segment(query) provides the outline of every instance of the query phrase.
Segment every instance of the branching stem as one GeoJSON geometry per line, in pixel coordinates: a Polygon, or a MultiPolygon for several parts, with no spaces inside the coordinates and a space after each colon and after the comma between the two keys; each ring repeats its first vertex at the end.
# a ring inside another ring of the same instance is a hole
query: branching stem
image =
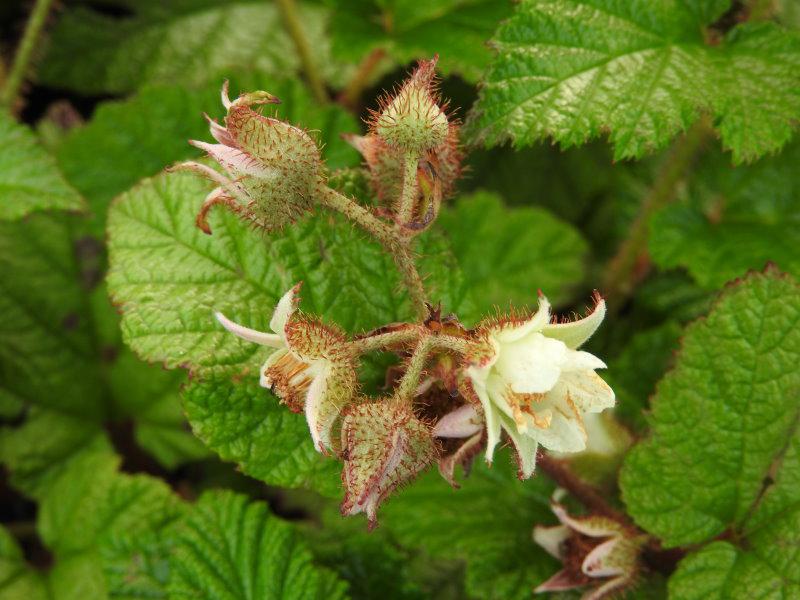
{"type": "Polygon", "coordinates": [[[409,240],[398,235],[393,228],[376,217],[372,212],[345,196],[326,186],[321,186],[319,200],[326,206],[341,213],[376,239],[393,257],[398,268],[402,275],[416,315],[421,320],[427,316],[426,295],[423,284],[415,263],[409,240]]]}
{"type": "Polygon", "coordinates": [[[417,327],[404,327],[404,328],[368,336],[363,337],[353,340],[352,344],[355,350],[361,354],[372,351],[384,349],[393,346],[411,342],[419,338],[422,334],[421,328],[417,327]]]}
{"type": "Polygon", "coordinates": [[[420,339],[409,361],[405,372],[397,388],[396,395],[402,400],[412,401],[430,352],[434,345],[432,335],[423,335],[420,339]]]}
{"type": "Polygon", "coordinates": [[[710,124],[703,118],[698,121],[673,147],[659,170],[654,182],[642,205],[638,215],[631,227],[629,236],[625,239],[609,264],[604,280],[603,290],[608,297],[610,308],[614,310],[618,309],[624,299],[630,295],[648,268],[647,242],[649,222],[654,213],[674,200],[679,185],[711,132],[710,124]]]}
{"type": "Polygon", "coordinates": [[[329,99],[323,80],[312,55],[310,43],[303,29],[296,5],[294,0],[277,0],[277,4],[284,20],[288,33],[292,39],[297,50],[302,66],[305,75],[316,100],[321,103],[327,103],[329,99]]]}
{"type": "Polygon", "coordinates": [[[7,110],[11,110],[15,104],[18,94],[29,68],[32,54],[54,0],[37,0],[28,20],[13,62],[10,68],[0,96],[0,106],[7,110]]]}

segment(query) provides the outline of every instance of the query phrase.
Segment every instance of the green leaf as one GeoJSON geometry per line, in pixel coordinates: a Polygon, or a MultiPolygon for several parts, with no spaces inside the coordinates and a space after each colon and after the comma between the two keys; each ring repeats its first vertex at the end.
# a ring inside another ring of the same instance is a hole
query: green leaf
{"type": "Polygon", "coordinates": [[[666,145],[672,137],[689,127],[703,111],[711,113],[725,148],[732,150],[734,162],[748,161],[781,148],[790,138],[800,109],[800,36],[773,24],[739,25],[715,45],[705,43],[704,30],[724,9],[727,2],[691,3],[668,0],[618,2],[614,0],[527,0],[521,3],[513,17],[501,26],[493,41],[498,54],[487,74],[468,129],[474,139],[493,145],[510,138],[519,147],[549,136],[568,148],[608,131],[617,159],[637,157],[666,145]]]}
{"type": "MultiPolygon", "coordinates": [[[[47,85],[68,88],[83,94],[124,93],[132,91],[147,83],[165,83],[194,86],[218,80],[228,72],[245,68],[279,78],[296,74],[301,66],[294,44],[286,33],[277,7],[261,0],[204,0],[163,3],[158,0],[120,0],[117,4],[131,12],[130,16],[114,17],[102,14],[86,6],[75,6],[63,14],[52,33],[45,58],[38,72],[39,81],[47,85]]],[[[347,68],[330,63],[330,45],[324,33],[328,12],[322,7],[304,4],[299,7],[306,36],[313,41],[312,54],[326,77],[340,82],[347,68]]]]}
{"type": "MultiPolygon", "coordinates": [[[[220,101],[221,77],[198,89],[165,85],[147,86],[129,100],[100,103],[89,125],[72,131],[60,146],[57,154],[59,163],[71,183],[88,199],[102,228],[111,198],[127,190],[144,177],[154,175],[167,166],[179,160],[198,156],[198,151],[187,143],[189,139],[210,139],[203,113],[221,118],[224,114],[220,101]]],[[[305,88],[296,80],[291,81],[251,74],[232,77],[231,78],[231,94],[257,89],[266,89],[283,99],[276,111],[279,116],[303,127],[313,130],[319,142],[325,146],[324,155],[331,169],[359,163],[357,153],[339,137],[342,132],[357,130],[356,120],[342,109],[333,105],[322,107],[315,105],[305,88]]]]}
{"type": "Polygon", "coordinates": [[[781,155],[731,170],[718,155],[710,157],[698,171],[685,198],[680,202],[669,205],[655,215],[650,224],[649,250],[654,260],[660,268],[686,267],[697,282],[706,289],[720,288],[726,281],[742,275],[751,269],[762,269],[767,262],[774,262],[780,269],[800,277],[800,186],[797,166],[800,156],[800,144],[792,143],[781,155]]]}
{"type": "Polygon", "coordinates": [[[169,587],[169,598],[183,598],[217,600],[253,600],[266,598],[335,600],[346,598],[346,584],[338,579],[333,572],[314,566],[310,552],[290,525],[272,516],[264,503],[251,501],[244,496],[228,492],[209,492],[200,498],[178,535],[171,561],[172,570],[169,587]]]}
{"type": "MultiPolygon", "coordinates": [[[[256,372],[266,357],[265,348],[241,341],[226,332],[215,320],[212,311],[219,310],[238,323],[266,331],[269,319],[280,296],[300,280],[304,282],[302,307],[354,332],[401,320],[411,314],[405,294],[399,294],[399,276],[390,257],[345,221],[325,215],[305,219],[279,235],[265,237],[254,232],[234,215],[219,209],[211,214],[212,236],[207,236],[194,226],[194,217],[208,190],[205,182],[189,174],[170,174],[147,180],[120,198],[111,211],[109,225],[111,270],[108,280],[113,297],[123,306],[122,328],[126,341],[142,359],[164,362],[168,367],[186,366],[199,372],[256,372]]],[[[419,251],[426,257],[422,269],[441,287],[433,289],[431,298],[443,300],[446,311],[468,312],[466,287],[452,271],[453,260],[439,238],[428,236],[419,251]]]]}
{"type": "Polygon", "coordinates": [[[378,0],[332,0],[333,12],[331,27],[334,54],[346,60],[359,61],[371,51],[378,48],[386,50],[395,62],[405,64],[416,59],[428,59],[436,54],[440,55],[439,68],[446,74],[455,73],[472,82],[476,81],[489,63],[490,53],[486,44],[499,22],[511,14],[511,3],[506,0],[435,0],[422,4],[413,0],[386,2],[378,0]]]}
{"type": "Polygon", "coordinates": [[[49,597],[43,579],[30,569],[20,548],[14,538],[4,527],[0,527],[0,596],[9,600],[44,600],[49,597]]]}
{"type": "Polygon", "coordinates": [[[452,242],[453,250],[475,298],[479,298],[482,310],[487,311],[494,306],[522,305],[535,303],[537,290],[542,290],[553,303],[563,302],[584,276],[584,259],[588,246],[577,230],[552,216],[548,211],[538,208],[505,208],[497,196],[486,192],[478,192],[472,195],[459,198],[458,202],[440,215],[440,222],[452,242]]]}
{"type": "Polygon", "coordinates": [[[323,456],[314,449],[303,415],[291,413],[272,393],[258,385],[257,377],[252,377],[237,385],[225,379],[191,383],[183,392],[184,409],[195,434],[224,460],[236,462],[244,473],[273,485],[287,487],[308,487],[325,495],[337,497],[341,495],[340,463],[332,458],[323,456]]]}
{"type": "Polygon", "coordinates": [[[0,145],[4,150],[0,158],[0,221],[18,219],[34,211],[50,209],[83,210],[85,206],[82,199],[64,179],[57,167],[53,158],[40,146],[32,132],[26,127],[17,123],[9,116],[4,113],[0,115],[0,145]]]}
{"type": "Polygon", "coordinates": [[[467,591],[476,597],[490,599],[530,599],[531,589],[545,580],[557,570],[556,562],[532,541],[532,531],[535,524],[549,524],[555,521],[549,507],[549,498],[552,487],[546,478],[538,477],[526,482],[517,481],[512,461],[498,461],[489,470],[479,456],[470,477],[463,481],[461,490],[453,490],[436,472],[431,472],[397,495],[382,508],[381,524],[394,533],[402,544],[409,547],[421,547],[432,556],[463,559],[467,561],[467,591]]]}
{"type": "Polygon", "coordinates": [[[800,347],[800,289],[794,280],[771,269],[763,274],[753,274],[726,289],[708,316],[687,328],[675,368],[660,381],[652,405],[652,437],[635,448],[627,457],[620,481],[627,508],[638,524],[661,538],[666,547],[703,542],[731,527],[741,527],[761,493],[764,480],[780,460],[798,423],[797,391],[800,387],[800,372],[796,368],[800,347]]]}

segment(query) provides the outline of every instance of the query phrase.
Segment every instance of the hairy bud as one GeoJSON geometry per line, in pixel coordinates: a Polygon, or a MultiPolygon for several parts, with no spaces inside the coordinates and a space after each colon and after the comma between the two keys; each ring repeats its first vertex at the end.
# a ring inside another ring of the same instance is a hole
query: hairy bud
{"type": "Polygon", "coordinates": [[[419,420],[407,405],[391,400],[382,402],[367,402],[351,406],[346,412],[342,426],[342,441],[344,464],[342,477],[346,492],[341,507],[342,515],[353,515],[363,512],[368,515],[370,529],[377,525],[376,513],[379,504],[396,488],[414,477],[436,458],[436,449],[429,427],[419,420]]]}
{"type": "Polygon", "coordinates": [[[228,97],[226,82],[222,90],[222,102],[228,112],[223,126],[209,119],[211,134],[218,143],[214,144],[192,140],[191,144],[203,150],[221,166],[227,176],[205,165],[194,162],[183,163],[175,167],[199,173],[219,185],[207,197],[197,217],[197,225],[208,234],[207,214],[212,207],[218,204],[224,205],[247,221],[268,231],[276,230],[296,220],[312,207],[321,168],[320,152],[314,141],[305,131],[277,119],[263,116],[250,107],[255,104],[279,103],[278,99],[266,92],[260,91],[244,94],[232,102],[228,97]]]}
{"type": "Polygon", "coordinates": [[[418,154],[438,147],[446,141],[449,131],[448,119],[444,109],[439,104],[439,98],[435,86],[435,68],[437,57],[429,61],[420,61],[418,68],[394,95],[384,99],[380,111],[373,114],[372,131],[391,146],[418,154]]]}

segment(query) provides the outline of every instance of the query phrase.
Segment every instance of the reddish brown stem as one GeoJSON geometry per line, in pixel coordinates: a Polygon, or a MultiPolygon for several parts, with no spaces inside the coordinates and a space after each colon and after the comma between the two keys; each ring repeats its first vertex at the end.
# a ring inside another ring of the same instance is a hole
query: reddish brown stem
{"type": "Polygon", "coordinates": [[[366,55],[353,75],[346,87],[338,97],[338,101],[344,106],[349,109],[355,109],[358,105],[362,94],[364,90],[369,83],[375,70],[386,55],[385,49],[381,48],[376,48],[366,55]]]}
{"type": "Polygon", "coordinates": [[[597,490],[580,479],[573,473],[565,462],[551,457],[546,454],[540,454],[537,459],[537,466],[549,476],[552,480],[580,502],[592,513],[606,516],[626,525],[633,526],[629,518],[623,513],[612,507],[597,490]]]}

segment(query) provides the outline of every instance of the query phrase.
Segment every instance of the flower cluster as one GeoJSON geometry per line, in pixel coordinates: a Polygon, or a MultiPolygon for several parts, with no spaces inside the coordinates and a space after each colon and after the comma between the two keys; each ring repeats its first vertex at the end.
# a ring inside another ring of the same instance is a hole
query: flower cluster
{"type": "Polygon", "coordinates": [[[595,371],[606,366],[600,359],[578,348],[596,331],[605,316],[605,302],[598,297],[588,317],[570,322],[555,321],[543,295],[535,314],[515,313],[485,320],[470,330],[431,306],[415,264],[414,237],[432,224],[460,172],[458,128],[436,90],[435,59],[421,62],[411,76],[371,114],[369,134],[348,139],[364,155],[366,173],[379,206],[363,204],[328,186],[328,176],[315,141],[302,129],[259,113],[252,107],[279,102],[270,93],[258,91],[229,100],[227,86],[223,86],[224,125],[208,119],[216,143],[190,142],[215,160],[220,171],[203,162],[182,163],[179,168],[197,172],[216,185],[200,208],[196,224],[209,234],[209,209],[220,204],[262,230],[273,231],[320,207],[338,211],[377,240],[395,258],[418,318],[408,323],[393,323],[354,337],[300,309],[299,284],[287,292],[276,305],[268,332],[256,331],[216,313],[220,325],[239,338],[274,349],[260,369],[260,382],[293,411],[305,415],[312,443],[319,452],[342,459],[345,493],[342,514],[366,513],[373,526],[379,504],[395,489],[437,461],[442,474],[454,487],[456,465],[467,468],[482,450],[490,464],[504,435],[515,445],[521,479],[533,475],[539,445],[554,452],[579,452],[588,444],[584,416],[614,406],[614,394],[595,371]],[[401,364],[385,398],[368,398],[359,389],[358,368],[362,355],[379,350],[396,352],[401,364]]]}

